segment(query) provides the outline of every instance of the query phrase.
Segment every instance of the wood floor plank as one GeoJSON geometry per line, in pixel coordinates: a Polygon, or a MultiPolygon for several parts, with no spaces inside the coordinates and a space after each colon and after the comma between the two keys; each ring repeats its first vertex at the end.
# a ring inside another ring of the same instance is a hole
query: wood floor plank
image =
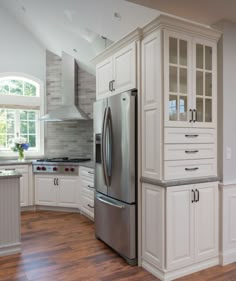
{"type": "MultiPolygon", "coordinates": [[[[130,266],[120,257],[102,242],[96,239],[94,235],[94,224],[84,216],[77,213],[69,213],[42,211],[35,212],[26,212],[22,214],[22,254],[0,257],[0,281],[119,281],[160,281],[141,267],[134,267],[130,266]]],[[[236,281],[236,263],[224,267],[218,266],[178,279],[178,281],[236,281]]]]}

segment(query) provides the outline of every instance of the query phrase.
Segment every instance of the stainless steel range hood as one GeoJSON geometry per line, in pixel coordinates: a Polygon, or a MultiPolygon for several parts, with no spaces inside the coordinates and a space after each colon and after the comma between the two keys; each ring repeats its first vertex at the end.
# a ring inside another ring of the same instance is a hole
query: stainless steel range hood
{"type": "Polygon", "coordinates": [[[78,65],[73,57],[63,52],[62,55],[62,80],[61,84],[62,106],[57,109],[52,111],[40,118],[40,120],[45,121],[67,121],[86,120],[91,119],[78,107],[78,65]]]}

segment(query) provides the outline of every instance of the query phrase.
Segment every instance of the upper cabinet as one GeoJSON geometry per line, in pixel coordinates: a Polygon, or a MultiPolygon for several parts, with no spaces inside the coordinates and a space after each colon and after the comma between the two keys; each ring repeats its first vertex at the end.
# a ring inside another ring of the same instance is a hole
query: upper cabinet
{"type": "Polygon", "coordinates": [[[164,31],[164,73],[165,83],[164,87],[165,97],[165,126],[190,127],[206,127],[213,128],[216,124],[216,42],[209,41],[188,35],[169,31],[164,31]]]}
{"type": "Polygon", "coordinates": [[[138,54],[139,50],[140,34],[140,30],[139,28],[134,31],[122,39],[118,42],[110,46],[103,52],[94,59],[93,62],[96,63],[96,96],[97,100],[129,90],[137,88],[137,76],[138,71],[137,71],[139,55],[138,54]]]}

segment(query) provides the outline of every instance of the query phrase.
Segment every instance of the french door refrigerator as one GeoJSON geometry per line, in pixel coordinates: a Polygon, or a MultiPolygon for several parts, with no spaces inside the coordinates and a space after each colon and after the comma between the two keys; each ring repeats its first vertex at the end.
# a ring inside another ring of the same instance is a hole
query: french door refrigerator
{"type": "Polygon", "coordinates": [[[94,106],[94,122],[95,144],[95,233],[97,238],[103,241],[121,255],[130,264],[135,265],[137,261],[136,232],[136,186],[137,182],[136,167],[136,91],[128,91],[96,102],[94,106]]]}

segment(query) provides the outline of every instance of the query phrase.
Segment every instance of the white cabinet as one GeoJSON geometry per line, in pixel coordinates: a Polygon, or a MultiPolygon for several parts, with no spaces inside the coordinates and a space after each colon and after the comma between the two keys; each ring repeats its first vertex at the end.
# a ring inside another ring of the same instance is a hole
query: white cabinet
{"type": "Polygon", "coordinates": [[[96,95],[97,99],[101,99],[111,95],[117,94],[131,89],[136,88],[136,42],[133,42],[128,45],[124,47],[120,50],[116,52],[111,56],[105,59],[101,62],[96,65],[96,95]]]}
{"type": "MultiPolygon", "coordinates": [[[[171,280],[177,278],[179,269],[184,267],[187,272],[187,266],[192,266],[197,263],[212,259],[217,258],[218,254],[218,222],[219,218],[218,211],[218,182],[210,182],[191,185],[176,186],[164,188],[145,183],[142,184],[142,264],[147,270],[153,269],[154,274],[156,273],[155,269],[166,273],[171,270],[172,278],[166,280],[171,280]]],[[[161,275],[155,274],[160,277],[161,275]]]]}
{"type": "Polygon", "coordinates": [[[164,198],[164,192],[163,188],[162,188],[148,184],[143,184],[142,187],[142,258],[154,264],[160,268],[164,267],[164,251],[165,247],[164,226],[164,205],[165,207],[164,198]]]}
{"type": "Polygon", "coordinates": [[[63,176],[65,177],[59,176],[58,177],[47,175],[35,175],[35,204],[38,205],[50,206],[71,207],[78,208],[78,199],[79,185],[79,181],[78,177],[71,177],[63,176]]]}
{"type": "Polygon", "coordinates": [[[86,215],[90,218],[94,219],[94,174],[94,170],[90,168],[84,167],[80,167],[80,181],[81,185],[80,192],[80,210],[86,215]]]}
{"type": "Polygon", "coordinates": [[[195,185],[177,186],[167,188],[166,211],[166,232],[167,238],[166,242],[167,248],[166,258],[167,262],[166,266],[168,270],[186,266],[195,262],[203,261],[212,258],[217,257],[218,253],[218,201],[218,183],[204,183],[195,185]]]}
{"type": "Polygon", "coordinates": [[[22,176],[20,179],[20,203],[21,207],[23,207],[31,205],[30,202],[30,195],[29,188],[33,189],[32,185],[30,188],[29,184],[30,181],[29,178],[31,175],[29,172],[29,165],[10,165],[8,166],[0,166],[0,170],[4,170],[8,171],[13,170],[18,172],[23,175],[22,176]]]}
{"type": "Polygon", "coordinates": [[[214,128],[216,125],[216,96],[217,92],[216,85],[216,42],[212,42],[211,40],[205,40],[185,34],[169,31],[165,31],[164,34],[164,59],[165,95],[165,126],[196,127],[205,127],[214,128]]]}

